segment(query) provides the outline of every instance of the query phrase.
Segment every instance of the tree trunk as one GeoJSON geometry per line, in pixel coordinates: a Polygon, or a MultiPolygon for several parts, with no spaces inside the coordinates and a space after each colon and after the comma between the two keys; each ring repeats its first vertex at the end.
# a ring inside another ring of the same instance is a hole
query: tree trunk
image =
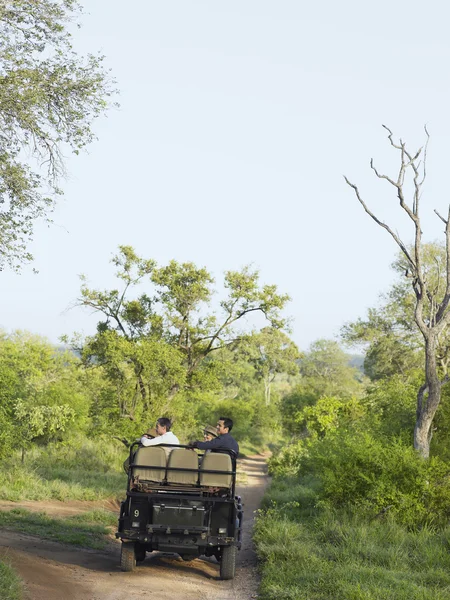
{"type": "Polygon", "coordinates": [[[432,434],[432,423],[441,398],[441,389],[442,385],[439,379],[436,360],[436,354],[437,336],[435,332],[431,331],[425,341],[425,352],[426,356],[425,371],[426,382],[420,389],[417,398],[417,405],[416,422],[414,432],[414,447],[423,458],[429,458],[430,445],[432,434]]]}
{"type": "Polygon", "coordinates": [[[270,405],[271,397],[271,383],[269,379],[265,379],[264,381],[265,391],[265,402],[266,406],[269,406],[270,405]]]}

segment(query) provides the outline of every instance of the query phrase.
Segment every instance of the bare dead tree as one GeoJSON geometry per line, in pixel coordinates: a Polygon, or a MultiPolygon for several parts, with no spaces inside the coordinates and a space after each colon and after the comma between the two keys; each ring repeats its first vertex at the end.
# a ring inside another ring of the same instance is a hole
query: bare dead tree
{"type": "Polygon", "coordinates": [[[388,138],[392,147],[399,152],[400,166],[398,175],[395,179],[379,172],[371,159],[370,165],[376,176],[387,181],[394,189],[401,208],[412,221],[414,229],[414,243],[410,249],[390,226],[379,219],[368,207],[363,199],[357,186],[344,177],[347,184],[353,189],[358,200],[366,212],[377,224],[388,232],[397,244],[406,258],[408,265],[405,275],[410,278],[415,297],[414,319],[424,339],[425,357],[425,381],[418,390],[417,399],[416,422],[414,432],[414,447],[422,457],[428,458],[432,433],[432,423],[441,399],[442,386],[450,379],[447,370],[447,358],[438,344],[450,321],[449,305],[450,301],[450,205],[447,218],[442,217],[435,209],[437,215],[445,225],[446,249],[446,273],[438,273],[438,280],[444,279],[444,293],[439,293],[440,284],[434,285],[428,282],[423,260],[422,233],[419,209],[422,189],[426,176],[426,157],[429,134],[425,126],[426,141],[425,146],[413,153],[408,150],[405,143],[400,139],[398,143],[394,141],[393,134],[389,128],[383,125],[388,133],[388,138]],[[405,182],[409,176],[412,183],[411,197],[408,205],[405,196],[405,182]]]}

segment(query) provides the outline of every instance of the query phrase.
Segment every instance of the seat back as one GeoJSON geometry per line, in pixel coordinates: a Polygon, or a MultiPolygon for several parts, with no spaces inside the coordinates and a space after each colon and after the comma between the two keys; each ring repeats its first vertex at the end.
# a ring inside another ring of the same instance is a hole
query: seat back
{"type": "Polygon", "coordinates": [[[211,487],[230,488],[232,481],[232,474],[210,473],[206,473],[202,470],[232,471],[232,463],[231,458],[228,454],[222,453],[209,452],[204,455],[200,468],[200,485],[203,487],[211,487]]]}
{"type": "Polygon", "coordinates": [[[139,447],[134,457],[133,462],[138,465],[146,465],[142,467],[138,466],[133,467],[133,477],[139,477],[139,481],[162,482],[165,478],[165,470],[167,462],[166,453],[162,447],[154,446],[147,447],[139,447]],[[162,468],[153,468],[151,467],[164,467],[162,468]]]}
{"type": "Polygon", "coordinates": [[[196,485],[198,480],[198,456],[196,452],[192,450],[179,448],[180,449],[173,449],[169,455],[167,475],[167,484],[196,485]],[[193,469],[196,471],[171,471],[170,467],[189,469],[193,469]]]}

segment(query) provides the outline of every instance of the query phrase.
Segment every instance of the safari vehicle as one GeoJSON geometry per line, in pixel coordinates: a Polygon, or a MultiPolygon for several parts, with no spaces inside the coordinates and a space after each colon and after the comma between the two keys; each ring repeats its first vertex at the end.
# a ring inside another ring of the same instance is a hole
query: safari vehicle
{"type": "Polygon", "coordinates": [[[130,447],[130,462],[126,498],[121,504],[117,537],[122,540],[121,557],[121,571],[132,571],[138,562],[144,561],[147,552],[158,551],[178,553],[184,560],[191,560],[202,555],[209,557],[214,556],[220,562],[220,579],[234,579],[236,555],[241,546],[242,516],[242,506],[240,497],[235,496],[236,476],[236,455],[230,450],[200,453],[186,446],[161,445],[142,447],[135,443],[130,447]],[[166,449],[171,448],[168,458],[166,449]]]}

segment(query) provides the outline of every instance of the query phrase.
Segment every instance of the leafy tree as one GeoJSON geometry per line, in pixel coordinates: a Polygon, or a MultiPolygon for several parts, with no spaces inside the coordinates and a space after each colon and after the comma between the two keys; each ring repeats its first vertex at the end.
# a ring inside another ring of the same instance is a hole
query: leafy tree
{"type": "MultiPolygon", "coordinates": [[[[394,190],[401,207],[411,221],[414,234],[414,243],[411,249],[403,242],[399,235],[387,224],[381,221],[369,208],[363,199],[357,186],[345,178],[348,185],[353,189],[358,200],[366,212],[376,223],[387,231],[397,244],[403,255],[404,272],[410,283],[414,294],[413,308],[415,324],[423,339],[425,360],[424,380],[417,393],[416,421],[414,431],[414,447],[423,458],[429,457],[433,420],[440,403],[442,388],[450,379],[447,359],[439,360],[441,356],[439,344],[448,327],[450,319],[450,210],[447,219],[435,211],[445,226],[445,251],[438,266],[436,276],[430,276],[430,270],[426,258],[426,249],[422,240],[423,235],[420,212],[420,205],[422,194],[422,187],[426,177],[426,147],[412,153],[403,141],[395,142],[391,131],[387,127],[389,143],[399,154],[400,167],[396,179],[377,171],[372,159],[371,166],[377,177],[388,182],[394,190]],[[405,196],[409,191],[408,183],[411,183],[412,197],[409,205],[405,196]]],[[[428,143],[428,133],[425,129],[428,143]]]]}
{"type": "MultiPolygon", "coordinates": [[[[369,309],[366,319],[359,319],[344,326],[342,330],[342,337],[346,343],[363,345],[366,349],[366,356],[364,366],[365,372],[371,379],[375,380],[400,374],[408,378],[409,372],[424,366],[424,340],[415,323],[415,296],[409,280],[405,275],[408,269],[403,253],[399,252],[391,267],[397,275],[397,279],[386,294],[381,295],[381,307],[369,309]]],[[[435,289],[442,288],[442,272],[445,267],[445,248],[441,242],[422,243],[422,264],[429,286],[435,289]]],[[[450,337],[445,329],[437,341],[437,356],[438,364],[442,372],[446,369],[450,345],[450,337]]],[[[409,248],[411,254],[413,249],[409,248]]]]}
{"type": "Polygon", "coordinates": [[[220,388],[221,364],[212,357],[227,348],[232,349],[240,343],[242,335],[236,325],[247,315],[259,311],[274,328],[282,328],[286,324],[280,313],[288,300],[288,296],[279,294],[275,286],[260,286],[258,272],[245,268],[239,272],[226,272],[224,285],[228,295],[220,303],[221,315],[216,315],[210,308],[214,280],[205,268],[198,268],[192,263],[179,263],[172,261],[166,266],[158,267],[154,261],[139,257],[130,246],[121,246],[112,261],[117,268],[117,276],[122,284],[120,289],[101,291],[89,288],[84,279],[78,304],[93,309],[103,316],[97,327],[97,334],[87,339],[82,350],[84,362],[93,366],[102,365],[122,396],[127,396],[132,386],[133,411],[123,411],[133,418],[140,406],[149,409],[154,406],[157,398],[167,397],[172,398],[183,388],[188,395],[199,389],[213,390],[220,388]],[[148,287],[145,293],[135,294],[145,283],[148,287]]]}
{"type": "MultiPolygon", "coordinates": [[[[335,341],[322,339],[311,344],[309,350],[300,360],[300,382],[281,400],[281,411],[286,430],[294,434],[304,434],[306,425],[305,416],[309,414],[308,409],[315,406],[322,397],[326,400],[319,405],[323,407],[330,405],[330,411],[334,412],[333,403],[339,406],[362,394],[364,388],[363,377],[360,371],[350,365],[350,358],[335,341]]],[[[326,407],[323,411],[320,407],[316,410],[326,413],[326,407]]]]}
{"type": "Polygon", "coordinates": [[[91,55],[79,56],[72,48],[70,28],[80,10],[77,0],[3,0],[0,4],[0,269],[6,266],[19,269],[21,264],[32,259],[26,247],[32,236],[35,220],[48,214],[60,190],[57,182],[64,173],[63,152],[66,148],[77,153],[94,139],[91,122],[104,112],[113,91],[111,81],[102,63],[104,57],[91,55]],[[31,155],[34,160],[30,163],[26,157],[31,155]]]}
{"type": "Polygon", "coordinates": [[[362,377],[360,371],[349,364],[349,356],[342,349],[336,341],[321,339],[311,343],[309,350],[302,359],[300,363],[300,372],[302,376],[302,386],[317,397],[326,396],[349,397],[361,392],[361,381],[362,377]]]}
{"type": "Polygon", "coordinates": [[[387,297],[386,305],[376,309],[369,309],[367,319],[359,319],[344,326],[342,330],[342,338],[348,345],[361,345],[365,349],[364,372],[372,380],[384,379],[399,374],[407,377],[409,372],[413,369],[421,367],[423,363],[422,353],[423,347],[415,332],[411,332],[409,328],[405,329],[397,319],[397,309],[392,310],[394,301],[387,297]]]}
{"type": "Polygon", "coordinates": [[[18,400],[15,405],[14,412],[15,428],[18,443],[22,451],[22,462],[24,462],[25,452],[32,442],[37,440],[48,441],[54,436],[66,430],[67,426],[74,421],[75,413],[74,409],[66,404],[50,406],[42,405],[28,404],[22,400],[18,400]]]}
{"type": "Polygon", "coordinates": [[[283,374],[296,375],[299,371],[299,365],[300,353],[294,342],[283,332],[275,328],[267,327],[258,332],[254,333],[242,340],[242,348],[241,352],[244,358],[246,358],[254,368],[257,378],[264,382],[264,393],[266,406],[270,404],[271,394],[271,386],[277,374],[283,374]]]}
{"type": "Polygon", "coordinates": [[[66,431],[66,427],[70,422],[72,430],[82,431],[87,429],[91,398],[84,380],[84,373],[79,369],[80,361],[70,352],[62,352],[41,338],[24,332],[17,332],[10,335],[0,335],[0,423],[2,427],[0,438],[0,451],[6,451],[14,444],[21,444],[24,449],[35,441],[46,443],[55,436],[60,437],[66,431]]]}

